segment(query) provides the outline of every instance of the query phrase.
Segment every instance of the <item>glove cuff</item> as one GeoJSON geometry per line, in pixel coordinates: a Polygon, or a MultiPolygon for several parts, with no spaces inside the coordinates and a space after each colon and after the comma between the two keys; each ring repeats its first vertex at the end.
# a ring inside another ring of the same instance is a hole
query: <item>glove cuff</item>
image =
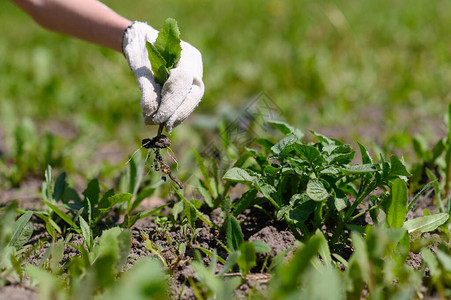
{"type": "Polygon", "coordinates": [[[153,44],[158,36],[158,31],[156,30],[145,22],[133,21],[132,24],[127,27],[124,31],[122,37],[121,46],[122,52],[125,57],[125,49],[129,43],[135,40],[143,40],[149,42],[153,44]]]}
{"type": "Polygon", "coordinates": [[[121,45],[122,54],[125,56],[124,47],[125,49],[125,42],[124,44],[126,33],[127,35],[128,30],[132,28],[132,26],[138,21],[133,21],[132,24],[129,25],[124,31],[122,36],[121,45]]]}

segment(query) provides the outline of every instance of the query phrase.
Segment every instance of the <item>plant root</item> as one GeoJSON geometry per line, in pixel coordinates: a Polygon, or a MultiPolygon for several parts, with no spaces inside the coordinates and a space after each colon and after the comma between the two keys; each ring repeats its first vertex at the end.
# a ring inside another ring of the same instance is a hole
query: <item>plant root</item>
{"type": "Polygon", "coordinates": [[[165,149],[169,147],[171,143],[170,139],[164,135],[160,133],[152,139],[148,138],[142,140],[142,147],[149,149],[153,149],[154,153],[155,153],[154,166],[155,171],[160,171],[165,174],[163,175],[161,180],[166,181],[166,175],[168,175],[172,181],[176,183],[180,189],[183,189],[183,186],[179,180],[173,175],[169,166],[165,162],[162,157],[160,153],[160,149],[165,149]]]}

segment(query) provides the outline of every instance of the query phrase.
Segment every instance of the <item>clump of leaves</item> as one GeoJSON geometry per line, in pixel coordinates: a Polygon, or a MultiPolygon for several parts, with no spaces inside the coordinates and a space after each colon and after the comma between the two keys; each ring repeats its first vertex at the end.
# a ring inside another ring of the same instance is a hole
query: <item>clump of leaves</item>
{"type": "Polygon", "coordinates": [[[100,184],[96,178],[89,181],[86,188],[82,193],[83,197],[80,197],[76,191],[66,183],[66,173],[62,173],[54,180],[52,169],[49,165],[45,173],[45,179],[42,189],[43,201],[47,208],[43,211],[34,212],[34,214],[45,222],[47,231],[56,240],[57,234],[67,233],[72,230],[81,234],[86,233],[88,229],[94,231],[93,236],[99,235],[101,227],[106,227],[114,225],[114,220],[119,214],[124,213],[124,220],[121,225],[122,227],[129,228],[138,220],[156,213],[162,208],[169,204],[165,204],[152,210],[135,213],[135,211],[143,200],[151,195],[156,189],[157,185],[151,185],[140,191],[139,188],[142,182],[143,162],[137,167],[135,161],[131,159],[129,171],[126,174],[127,184],[124,184],[125,192],[117,193],[112,188],[102,193],[100,184]],[[112,215],[113,211],[117,214],[112,215]]]}
{"type": "Polygon", "coordinates": [[[264,148],[260,152],[254,149],[248,149],[254,158],[255,163],[245,169],[236,167],[231,168],[222,178],[228,181],[235,183],[242,183],[249,186],[249,190],[237,201],[232,204],[235,216],[248,207],[263,202],[269,202],[274,209],[273,216],[277,219],[284,219],[295,235],[300,239],[311,236],[314,231],[324,225],[333,230],[332,243],[336,243],[347,232],[346,227],[355,223],[356,219],[366,212],[370,212],[375,222],[377,222],[377,212],[381,209],[385,211],[390,200],[390,190],[393,180],[398,179],[405,180],[410,175],[401,159],[394,154],[387,160],[384,156],[380,156],[380,163],[375,163],[364,146],[359,144],[362,160],[362,164],[351,164],[355,154],[351,146],[343,143],[335,139],[326,137],[316,132],[312,132],[318,141],[313,143],[308,143],[300,140],[302,134],[299,130],[281,122],[269,123],[282,132],[286,136],[276,143],[266,139],[257,140],[264,148]],[[363,212],[358,212],[357,209],[370,194],[376,194],[363,212]],[[388,193],[375,192],[379,188],[388,193]]]}
{"type": "Polygon", "coordinates": [[[31,211],[26,212],[15,221],[16,216],[17,202],[13,202],[8,206],[1,209],[3,210],[0,214],[0,287],[8,282],[21,281],[23,277],[22,264],[23,255],[29,250],[31,246],[24,246],[28,241],[32,235],[33,231],[33,225],[30,219],[33,214],[31,211]]]}
{"type": "Polygon", "coordinates": [[[32,280],[38,284],[38,289],[42,299],[56,298],[61,299],[90,299],[94,297],[102,299],[124,299],[125,294],[134,299],[166,298],[166,276],[158,262],[147,259],[143,259],[137,262],[130,270],[123,272],[131,245],[131,232],[117,227],[104,231],[100,237],[95,240],[92,249],[86,249],[83,245],[76,245],[72,243],[61,241],[49,249],[47,256],[50,261],[48,270],[35,266],[29,265],[24,268],[32,280]],[[63,249],[68,246],[76,248],[81,255],[72,257],[68,262],[61,264],[63,249]]]}
{"type": "MultiPolygon", "coordinates": [[[[165,20],[165,21],[154,44],[147,42],[147,48],[154,77],[157,83],[163,86],[169,76],[169,70],[173,68],[181,58],[181,45],[180,32],[175,19],[169,18],[165,20]]],[[[161,171],[163,174],[162,179],[166,181],[166,175],[182,189],[184,187],[179,180],[174,176],[173,176],[170,168],[163,159],[160,153],[160,149],[168,148],[171,142],[168,137],[162,134],[164,124],[160,124],[157,135],[153,138],[147,138],[142,140],[142,147],[149,149],[153,149],[155,156],[154,163],[155,171],[161,171]]]]}

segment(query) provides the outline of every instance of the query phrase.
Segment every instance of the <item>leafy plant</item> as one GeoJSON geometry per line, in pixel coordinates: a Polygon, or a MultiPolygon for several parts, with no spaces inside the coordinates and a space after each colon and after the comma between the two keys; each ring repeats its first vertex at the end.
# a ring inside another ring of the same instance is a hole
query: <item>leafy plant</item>
{"type": "Polygon", "coordinates": [[[163,86],[169,76],[169,70],[172,69],[179,60],[181,56],[180,33],[176,20],[168,17],[163,24],[163,25],[154,44],[150,43],[147,43],[147,48],[152,69],[156,82],[163,86]]]}
{"type": "Polygon", "coordinates": [[[274,208],[273,217],[277,219],[284,219],[298,238],[302,238],[298,230],[303,234],[304,238],[311,236],[312,232],[324,225],[333,226],[332,243],[336,243],[344,233],[345,226],[352,224],[356,219],[366,212],[383,208],[389,198],[383,193],[378,197],[372,197],[373,203],[362,212],[356,213],[357,209],[369,195],[379,188],[390,190],[394,179],[404,180],[410,175],[403,163],[396,155],[392,155],[388,161],[381,155],[381,163],[374,163],[367,150],[359,144],[362,160],[362,164],[351,164],[355,152],[351,147],[335,139],[328,138],[315,132],[311,132],[319,141],[315,143],[307,143],[300,141],[300,132],[287,124],[279,122],[270,123],[286,136],[276,143],[266,139],[257,140],[265,148],[262,152],[252,149],[248,149],[256,163],[245,169],[233,167],[222,178],[230,182],[245,184],[249,186],[249,191],[233,204],[233,208],[241,212],[246,208],[260,202],[267,202],[274,208]]]}

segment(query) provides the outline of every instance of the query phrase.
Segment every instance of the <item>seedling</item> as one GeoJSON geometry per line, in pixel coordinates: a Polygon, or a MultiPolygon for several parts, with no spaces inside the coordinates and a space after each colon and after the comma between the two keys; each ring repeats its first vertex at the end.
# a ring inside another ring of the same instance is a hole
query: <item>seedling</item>
{"type": "MultiPolygon", "coordinates": [[[[181,55],[180,36],[180,32],[175,19],[167,18],[163,25],[154,44],[147,43],[149,58],[156,82],[163,86],[169,76],[169,70],[173,68],[179,60],[181,55]]],[[[183,187],[181,183],[176,177],[172,175],[170,168],[165,162],[162,157],[159,150],[167,148],[170,146],[171,142],[168,137],[162,134],[164,123],[159,126],[157,135],[153,138],[147,138],[142,140],[142,147],[149,149],[153,149],[155,154],[154,165],[155,171],[160,171],[163,173],[162,180],[166,181],[166,175],[182,189],[183,187]]]]}

